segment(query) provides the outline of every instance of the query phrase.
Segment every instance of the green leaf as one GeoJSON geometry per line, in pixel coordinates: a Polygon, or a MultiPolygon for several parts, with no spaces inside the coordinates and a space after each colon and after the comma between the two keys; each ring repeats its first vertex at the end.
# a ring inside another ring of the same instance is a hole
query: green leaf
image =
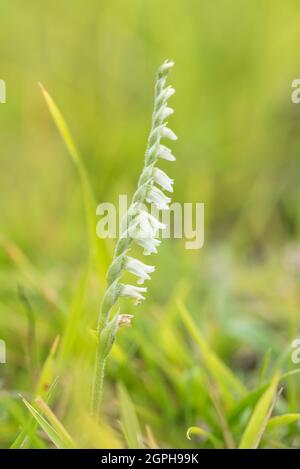
{"type": "Polygon", "coordinates": [[[264,380],[267,374],[268,369],[270,362],[272,350],[273,349],[269,348],[266,353],[263,359],[259,376],[258,384],[261,385],[261,384],[264,380]]]}
{"type": "Polygon", "coordinates": [[[262,395],[268,387],[268,383],[264,385],[251,391],[240,400],[237,402],[235,406],[231,409],[228,420],[230,424],[233,424],[248,407],[254,406],[257,401],[262,395]]]}
{"type": "MultiPolygon", "coordinates": [[[[53,372],[53,359],[58,342],[56,338],[51,348],[50,352],[44,363],[39,379],[39,383],[37,387],[42,393],[45,397],[45,401],[49,402],[51,399],[57,384],[57,379],[53,380],[49,387],[49,382],[52,378],[53,372]]],[[[11,449],[15,449],[28,448],[34,442],[36,446],[36,440],[40,440],[36,435],[37,423],[31,414],[29,418],[24,424],[22,421],[22,429],[10,447],[11,449]]]]}
{"type": "MultiPolygon", "coordinates": [[[[253,390],[246,394],[241,400],[237,402],[235,406],[231,409],[229,417],[229,424],[233,424],[248,407],[254,406],[257,401],[267,389],[271,382],[269,379],[268,382],[253,390]]],[[[300,368],[281,374],[280,381],[283,381],[291,377],[300,373],[300,368]]]]}
{"type": "Polygon", "coordinates": [[[239,398],[246,394],[246,389],[238,379],[210,347],[199,331],[191,316],[186,308],[181,301],[177,301],[177,306],[182,319],[186,327],[198,346],[201,352],[203,361],[208,371],[213,377],[218,384],[222,393],[223,398],[228,405],[232,406],[235,401],[235,396],[239,398]]]}
{"type": "Polygon", "coordinates": [[[75,448],[76,446],[74,442],[69,434],[65,428],[43,399],[42,400],[39,396],[35,401],[39,407],[41,411],[47,418],[49,422],[64,442],[67,447],[71,448],[75,448]]]}
{"type": "Polygon", "coordinates": [[[8,408],[11,412],[11,405],[15,406],[11,414],[18,425],[21,429],[10,446],[10,449],[25,449],[31,446],[31,445],[38,449],[47,448],[47,446],[40,436],[36,435],[36,432],[38,425],[34,418],[26,412],[24,414],[24,405],[20,406],[19,400],[15,400],[8,402],[8,408]]]}
{"type": "Polygon", "coordinates": [[[137,417],[134,406],[128,393],[124,386],[120,383],[118,387],[118,391],[120,402],[121,424],[122,430],[129,448],[132,449],[140,449],[144,448],[143,442],[142,435],[137,417]]]}
{"type": "Polygon", "coordinates": [[[276,396],[276,392],[280,377],[279,372],[276,372],[270,384],[264,393],[260,398],[255,407],[240,442],[239,449],[253,449],[257,448],[259,444],[267,425],[270,418],[272,409],[275,401],[276,396]]]}
{"type": "Polygon", "coordinates": [[[47,421],[30,403],[23,398],[23,401],[29,411],[34,418],[47,435],[54,445],[59,449],[71,449],[75,447],[68,444],[63,435],[59,432],[50,424],[47,421]]]}
{"type": "Polygon", "coordinates": [[[267,427],[268,430],[276,427],[280,427],[288,425],[297,421],[300,420],[300,414],[298,413],[288,413],[290,414],[286,414],[279,416],[274,417],[269,420],[267,427]]]}

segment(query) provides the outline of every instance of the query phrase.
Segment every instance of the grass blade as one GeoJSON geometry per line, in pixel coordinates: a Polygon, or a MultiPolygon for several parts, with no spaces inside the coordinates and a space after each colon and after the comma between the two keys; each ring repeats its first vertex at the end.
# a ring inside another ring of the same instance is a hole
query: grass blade
{"type": "Polygon", "coordinates": [[[55,446],[59,449],[70,449],[73,447],[71,447],[66,443],[62,437],[53,426],[49,424],[45,418],[25,399],[23,397],[23,401],[29,411],[33,417],[40,426],[44,431],[55,446]]]}
{"type": "Polygon", "coordinates": [[[250,407],[254,407],[254,406],[258,400],[262,395],[268,387],[268,383],[264,385],[251,391],[239,401],[235,405],[230,412],[229,417],[228,419],[230,424],[232,424],[236,422],[244,411],[250,407]]]}
{"type": "Polygon", "coordinates": [[[269,420],[267,427],[268,430],[271,429],[278,427],[286,426],[300,420],[300,414],[298,413],[289,413],[291,414],[286,414],[279,416],[274,417],[269,420]]]}
{"type": "MultiPolygon", "coordinates": [[[[37,386],[36,385],[35,395],[41,395],[45,398],[48,403],[52,396],[57,383],[57,379],[53,379],[54,373],[54,358],[59,342],[59,337],[56,337],[41,370],[37,386]]],[[[31,415],[26,424],[24,424],[22,429],[12,444],[10,448],[13,449],[19,449],[30,446],[36,437],[37,422],[31,415]]]]}
{"type": "Polygon", "coordinates": [[[222,448],[222,444],[220,440],[219,440],[213,435],[208,431],[200,427],[196,426],[193,426],[188,428],[186,435],[189,440],[191,440],[191,436],[195,435],[198,436],[202,437],[208,440],[213,446],[216,449],[222,448]]]}
{"type": "Polygon", "coordinates": [[[137,417],[134,406],[128,393],[124,386],[121,384],[119,384],[119,393],[121,417],[121,427],[128,445],[129,449],[139,449],[144,448],[142,439],[142,435],[137,417]]]}
{"type": "Polygon", "coordinates": [[[270,363],[271,358],[272,348],[268,349],[263,359],[260,372],[259,374],[258,385],[260,386],[263,382],[267,374],[270,363]]]}
{"type": "Polygon", "coordinates": [[[41,411],[47,418],[52,427],[53,427],[60,436],[60,437],[64,442],[67,447],[71,448],[75,448],[76,446],[74,442],[69,434],[65,428],[58,419],[47,404],[42,398],[38,397],[35,401],[41,411]]]}
{"type": "Polygon", "coordinates": [[[19,246],[11,240],[6,238],[1,232],[0,235],[0,245],[8,257],[14,264],[19,270],[22,275],[30,285],[40,293],[43,297],[51,306],[55,306],[61,309],[62,307],[56,291],[48,285],[48,283],[42,279],[41,273],[37,270],[25,253],[21,250],[19,246]]]}
{"type": "Polygon", "coordinates": [[[93,192],[81,157],[74,142],[73,138],[66,122],[61,112],[50,95],[43,86],[42,84],[39,84],[49,110],[51,115],[71,158],[77,169],[80,178],[83,200],[85,210],[89,239],[89,244],[91,248],[91,257],[95,259],[95,264],[103,285],[105,281],[105,275],[108,262],[108,256],[105,241],[97,237],[96,230],[96,226],[97,222],[96,217],[96,204],[93,192]]]}
{"type": "Polygon", "coordinates": [[[54,359],[60,340],[59,336],[57,336],[54,341],[51,348],[49,353],[43,365],[39,378],[34,395],[36,396],[40,396],[44,397],[46,394],[51,384],[54,380],[54,367],[55,363],[54,359]]]}
{"type": "Polygon", "coordinates": [[[242,384],[225,364],[209,346],[199,331],[190,314],[187,309],[181,301],[178,301],[177,306],[181,317],[186,327],[198,346],[201,352],[203,361],[207,369],[219,386],[222,391],[223,396],[228,405],[233,405],[235,399],[235,395],[239,398],[246,394],[246,390],[242,384]]]}
{"type": "Polygon", "coordinates": [[[59,361],[62,363],[71,356],[80,326],[80,321],[82,317],[84,297],[90,271],[89,264],[81,276],[75,293],[72,302],[62,337],[60,350],[59,357],[59,361]]]}
{"type": "Polygon", "coordinates": [[[255,407],[251,416],[248,424],[241,439],[239,447],[241,449],[256,449],[259,444],[263,434],[269,421],[276,397],[276,392],[280,377],[279,371],[274,376],[270,384],[264,393],[260,398],[255,407]]]}

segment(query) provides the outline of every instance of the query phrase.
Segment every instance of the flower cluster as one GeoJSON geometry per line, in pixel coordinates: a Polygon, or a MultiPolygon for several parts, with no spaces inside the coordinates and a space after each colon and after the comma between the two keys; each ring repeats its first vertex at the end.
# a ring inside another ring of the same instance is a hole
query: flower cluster
{"type": "Polygon", "coordinates": [[[165,86],[167,77],[170,70],[174,65],[172,61],[167,61],[159,68],[155,89],[154,111],[152,118],[152,125],[148,141],[145,157],[145,164],[136,190],[122,226],[120,239],[116,247],[114,260],[107,274],[107,286],[100,321],[100,326],[104,326],[111,309],[120,296],[129,297],[137,304],[145,298],[146,288],[119,283],[122,272],[127,271],[135,275],[138,279],[137,283],[141,284],[150,279],[150,274],[155,270],[154,266],[147,265],[142,262],[127,255],[128,250],[133,242],[142,247],[145,256],[157,252],[160,241],[157,237],[159,230],[165,229],[165,225],[147,211],[146,203],[151,204],[158,210],[168,210],[171,199],[164,192],[173,192],[173,180],[162,170],[155,166],[159,159],[174,161],[175,157],[167,146],[161,144],[161,139],[177,140],[176,134],[167,126],[165,121],[174,111],[168,105],[168,101],[175,91],[173,87],[165,86]]]}
{"type": "Polygon", "coordinates": [[[167,61],[159,68],[155,88],[154,110],[152,117],[152,126],[148,140],[144,166],[139,180],[137,189],[121,226],[121,235],[116,246],[113,261],[107,273],[107,284],[101,307],[98,324],[98,342],[93,391],[93,406],[95,415],[97,414],[101,400],[105,362],[113,344],[117,332],[120,327],[131,324],[132,316],[117,313],[111,320],[110,316],[111,310],[121,296],[132,298],[136,305],[145,299],[146,287],[120,283],[121,275],[126,271],[136,276],[139,285],[150,279],[150,275],[156,268],[127,255],[133,242],[142,247],[145,256],[157,252],[160,241],[157,237],[158,232],[166,227],[157,218],[148,212],[146,203],[154,206],[156,210],[168,210],[171,199],[164,192],[173,192],[173,180],[163,171],[155,166],[159,159],[174,161],[175,159],[170,149],[161,143],[161,139],[177,140],[177,138],[173,131],[167,127],[166,119],[174,112],[172,108],[168,107],[168,100],[175,92],[174,88],[165,85],[170,70],[175,64],[171,61],[167,61]]]}

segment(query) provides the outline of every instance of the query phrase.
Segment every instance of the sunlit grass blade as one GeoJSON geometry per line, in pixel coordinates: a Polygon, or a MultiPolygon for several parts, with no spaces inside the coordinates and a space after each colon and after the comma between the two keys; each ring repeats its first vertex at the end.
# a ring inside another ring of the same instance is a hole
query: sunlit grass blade
{"type": "Polygon", "coordinates": [[[190,441],[192,436],[198,436],[202,437],[210,442],[215,449],[218,449],[223,448],[223,443],[210,432],[198,426],[193,426],[188,428],[186,435],[190,441]]]}
{"type": "Polygon", "coordinates": [[[147,444],[147,446],[151,449],[158,449],[159,447],[157,442],[153,434],[151,427],[148,425],[146,425],[146,432],[147,440],[146,438],[147,444]]]}
{"type": "Polygon", "coordinates": [[[269,386],[264,393],[260,398],[255,407],[249,421],[247,426],[242,436],[239,447],[241,449],[254,449],[258,447],[265,430],[269,421],[274,404],[275,403],[277,387],[279,382],[280,376],[279,372],[276,372],[269,386]]]}
{"type": "MultiPolygon", "coordinates": [[[[239,401],[235,405],[231,410],[229,416],[229,423],[232,424],[237,421],[245,410],[250,407],[254,407],[258,400],[266,390],[270,384],[272,380],[268,380],[268,382],[254,389],[248,393],[239,401]]],[[[280,382],[285,380],[290,377],[298,375],[300,372],[300,368],[299,368],[282,374],[280,378],[280,382]]]]}
{"type": "Polygon", "coordinates": [[[36,430],[38,425],[34,418],[26,412],[24,414],[24,405],[20,406],[20,400],[16,401],[15,399],[9,403],[7,407],[12,417],[17,424],[21,429],[13,441],[10,445],[10,449],[26,449],[30,447],[39,448],[47,448],[46,443],[36,434],[36,430]],[[11,408],[13,405],[14,409],[11,408]]]}
{"type": "Polygon", "coordinates": [[[65,428],[56,416],[52,411],[48,405],[42,398],[38,397],[35,401],[40,410],[54,429],[55,429],[58,434],[68,448],[75,448],[76,446],[73,440],[65,428]]]}
{"type": "MultiPolygon", "coordinates": [[[[54,362],[55,356],[59,342],[59,337],[57,336],[44,363],[40,373],[38,381],[34,395],[37,396],[39,395],[45,397],[48,402],[56,385],[56,381],[54,377],[54,362]]],[[[12,449],[22,448],[25,446],[30,446],[32,441],[36,438],[36,431],[37,427],[36,420],[31,415],[24,427],[14,441],[11,446],[12,449]]]]}
{"type": "Polygon", "coordinates": [[[187,309],[181,301],[178,301],[177,305],[181,317],[187,329],[191,336],[195,341],[200,350],[202,357],[202,359],[208,371],[213,377],[221,389],[224,399],[228,405],[233,405],[236,397],[240,398],[246,393],[246,389],[240,381],[210,347],[201,334],[198,329],[187,309]]]}
{"type": "Polygon", "coordinates": [[[75,446],[70,446],[68,441],[65,441],[64,435],[62,435],[58,429],[53,427],[30,403],[23,398],[23,401],[29,411],[34,418],[55,446],[59,449],[71,449],[75,446]]]}
{"type": "Polygon", "coordinates": [[[31,414],[24,427],[18,435],[10,446],[10,449],[24,449],[29,447],[33,444],[35,448],[46,448],[46,444],[42,440],[36,436],[36,431],[38,424],[31,414]]]}
{"type": "Polygon", "coordinates": [[[44,397],[49,389],[51,384],[55,378],[54,374],[55,360],[55,354],[56,354],[60,339],[58,335],[54,341],[47,357],[42,368],[36,388],[35,392],[35,396],[40,396],[44,397]]]}
{"type": "MultiPolygon", "coordinates": [[[[40,447],[45,447],[44,443],[36,434],[36,432],[38,425],[36,421],[32,415],[30,415],[26,422],[22,422],[23,427],[20,433],[19,433],[10,447],[12,449],[19,449],[31,447],[32,443],[36,446],[37,442],[40,447]]],[[[51,384],[45,396],[45,401],[46,403],[50,402],[52,396],[56,387],[57,379],[51,383],[51,384]]]]}
{"type": "Polygon", "coordinates": [[[300,414],[298,413],[292,413],[288,414],[285,414],[280,416],[272,417],[269,421],[267,427],[268,430],[279,427],[287,426],[288,425],[296,422],[300,420],[300,414]]]}
{"type": "MultiPolygon", "coordinates": [[[[44,397],[47,403],[50,400],[55,388],[57,381],[54,377],[54,362],[55,356],[59,342],[59,337],[57,336],[53,343],[48,355],[41,369],[38,381],[35,392],[35,396],[39,395],[44,397]]],[[[26,447],[30,447],[31,443],[37,439],[36,435],[37,423],[33,416],[31,415],[27,422],[23,426],[23,428],[14,441],[11,446],[12,449],[17,449],[26,447]]]]}
{"type": "Polygon", "coordinates": [[[127,391],[123,385],[119,383],[118,390],[120,402],[121,426],[123,432],[127,443],[130,449],[137,449],[144,448],[143,440],[141,431],[137,416],[131,399],[127,391]]]}
{"type": "Polygon", "coordinates": [[[268,386],[268,384],[266,384],[262,386],[253,390],[248,393],[240,400],[239,400],[231,410],[229,414],[229,418],[228,419],[230,424],[232,424],[239,419],[239,418],[244,411],[250,407],[252,407],[256,404],[258,400],[262,395],[264,393],[268,386]]]}
{"type": "Polygon", "coordinates": [[[77,169],[80,179],[84,206],[85,210],[89,239],[89,243],[91,250],[91,254],[95,261],[97,270],[99,273],[101,281],[104,285],[108,257],[107,248],[104,240],[97,237],[96,230],[96,226],[97,222],[96,217],[96,204],[94,196],[86,170],[81,157],[78,151],[68,126],[61,112],[48,92],[43,86],[42,84],[39,84],[44,97],[55,124],[77,169]]]}

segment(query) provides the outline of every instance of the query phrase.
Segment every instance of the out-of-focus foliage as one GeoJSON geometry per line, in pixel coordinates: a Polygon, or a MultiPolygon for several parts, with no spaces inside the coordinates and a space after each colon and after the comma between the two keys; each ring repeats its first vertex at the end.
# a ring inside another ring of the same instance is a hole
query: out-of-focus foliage
{"type": "Polygon", "coordinates": [[[300,395],[297,365],[291,362],[291,341],[300,336],[300,203],[300,106],[291,103],[291,81],[300,77],[300,4],[295,0],[276,2],[269,0],[181,1],[135,0],[42,2],[32,0],[1,3],[0,53],[1,61],[0,78],[7,82],[7,104],[0,104],[0,215],[0,336],[7,344],[7,365],[0,365],[0,447],[47,447],[57,443],[96,447],[124,447],[136,444],[151,447],[225,446],[300,447],[297,425],[300,395]],[[175,181],[174,200],[181,202],[205,202],[205,246],[200,250],[186,250],[182,240],[164,240],[155,261],[157,265],[146,301],[137,309],[126,303],[124,307],[137,314],[132,329],[122,331],[109,364],[103,416],[98,425],[89,416],[90,385],[95,349],[94,330],[102,288],[101,279],[113,248],[113,242],[107,242],[100,258],[90,260],[91,245],[80,176],[56,131],[37,83],[41,81],[58,103],[71,130],[97,204],[104,201],[118,203],[118,194],[132,194],[140,171],[151,115],[154,76],[157,66],[168,57],[177,63],[170,79],[177,91],[171,102],[177,112],[169,119],[179,138],[173,148],[178,160],[168,168],[175,181]],[[18,395],[25,397],[30,413],[18,395]],[[41,431],[41,421],[48,432],[41,431]]]}

